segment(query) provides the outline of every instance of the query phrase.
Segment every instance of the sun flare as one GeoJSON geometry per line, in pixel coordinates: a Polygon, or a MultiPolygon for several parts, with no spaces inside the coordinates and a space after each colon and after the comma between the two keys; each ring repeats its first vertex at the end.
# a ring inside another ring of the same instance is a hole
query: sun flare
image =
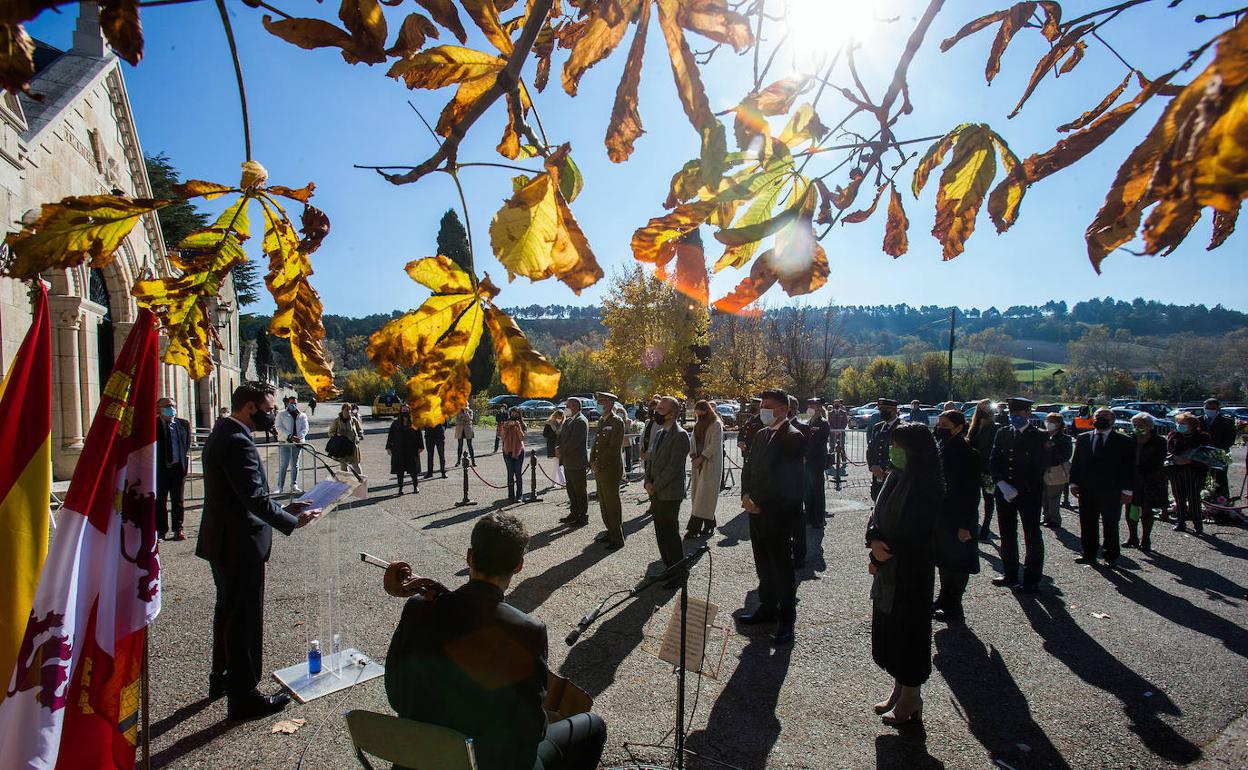
{"type": "Polygon", "coordinates": [[[819,68],[844,45],[851,41],[860,41],[869,36],[876,17],[876,3],[872,0],[787,0],[784,17],[787,42],[792,51],[795,69],[804,70],[819,68]]]}

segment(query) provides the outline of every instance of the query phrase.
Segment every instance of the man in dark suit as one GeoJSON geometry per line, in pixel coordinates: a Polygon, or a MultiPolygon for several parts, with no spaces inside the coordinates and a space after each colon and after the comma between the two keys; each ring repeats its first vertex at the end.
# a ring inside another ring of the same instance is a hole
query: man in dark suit
{"type": "Polygon", "coordinates": [[[158,419],[157,429],[156,524],[159,538],[163,540],[172,531],[171,540],[181,541],[186,539],[183,528],[185,479],[189,468],[190,423],[186,420],[176,416],[176,402],[171,398],[162,398],[157,401],[158,419]]]}
{"type": "MultiPolygon", "coordinates": [[[[1200,420],[1201,429],[1209,435],[1213,446],[1221,450],[1229,452],[1235,441],[1237,432],[1235,419],[1220,412],[1220,401],[1211,397],[1204,402],[1204,412],[1200,420]]],[[[1229,482],[1226,467],[1212,469],[1214,485],[1213,498],[1229,498],[1229,482]]]]}
{"type": "Polygon", "coordinates": [[[232,394],[230,415],[218,420],[203,449],[204,503],[196,555],[210,562],[216,593],[213,627],[212,672],[209,685],[209,698],[228,696],[228,716],[232,719],[255,719],[280,711],[289,701],[287,694],[264,696],[255,689],[262,676],[261,655],[265,566],[270,554],[273,527],[287,535],[314,520],[320,513],[320,509],[306,509],[306,504],[293,503],[283,508],[270,499],[269,486],[251,433],[267,429],[276,400],[273,387],[262,383],[243,383],[232,394]]]}
{"type": "Polygon", "coordinates": [[[791,553],[791,532],[801,508],[804,437],[788,420],[788,396],[783,390],[773,389],[761,393],[760,419],[765,427],[752,438],[742,476],[742,506],[749,515],[749,531],[759,585],[760,606],[752,612],[739,614],[737,620],[743,624],[778,623],[772,639],[778,644],[792,644],[796,609],[796,582],[791,553]]]}
{"type": "Polygon", "coordinates": [[[566,489],[569,499],[569,516],[563,517],[560,521],[575,527],[588,525],[587,469],[589,464],[587,447],[588,437],[588,422],[582,413],[580,401],[577,397],[569,397],[566,402],[568,410],[568,414],[559,433],[556,455],[564,471],[566,489]]]}
{"type": "MultiPolygon", "coordinates": [[[[645,488],[649,497],[658,547],[665,566],[669,568],[684,558],[681,538],[679,532],[679,509],[685,497],[685,473],[690,451],[690,436],[678,422],[679,402],[670,396],[660,398],[654,413],[656,435],[645,477],[645,488]]],[[[676,576],[666,582],[663,587],[672,588],[680,586],[681,576],[676,576]]]]}
{"type": "Polygon", "coordinates": [[[1021,593],[1035,593],[1042,577],[1044,554],[1041,526],[1041,511],[1044,487],[1043,477],[1048,464],[1044,435],[1029,420],[1033,401],[1016,397],[1008,400],[1008,424],[997,431],[990,457],[990,465],[1001,538],[1000,551],[1003,573],[992,580],[993,585],[1014,588],[1021,593]],[[1019,565],[1018,528],[1021,520],[1026,551],[1024,566],[1020,581],[1019,565]]]}
{"type": "Polygon", "coordinates": [[[889,457],[889,448],[891,444],[891,430],[900,423],[896,401],[888,398],[878,398],[877,405],[880,419],[869,427],[867,434],[868,440],[866,459],[872,478],[870,490],[871,500],[876,499],[892,466],[889,457]]]}
{"type": "Polygon", "coordinates": [[[804,505],[806,524],[820,530],[824,529],[827,516],[825,486],[825,473],[828,463],[828,453],[830,434],[829,422],[825,418],[822,398],[815,397],[807,400],[807,413],[808,439],[805,460],[806,487],[804,505]]]}
{"type": "Polygon", "coordinates": [[[544,770],[593,770],[598,764],[606,739],[606,724],[590,711],[548,725],[543,707],[547,691],[548,638],[545,624],[503,601],[513,577],[521,571],[529,536],[520,520],[508,512],[495,512],[481,518],[473,528],[467,557],[469,581],[453,592],[426,577],[417,580],[419,592],[406,602],[386,657],[385,689],[390,703],[399,717],[448,727],[472,738],[477,765],[482,770],[532,770],[538,758],[544,770]]]}
{"type": "Polygon", "coordinates": [[[440,424],[422,429],[425,446],[426,458],[426,472],[422,478],[428,479],[433,476],[434,453],[437,453],[439,461],[439,469],[442,479],[447,477],[445,465],[445,425],[440,424]]]}
{"type": "Polygon", "coordinates": [[[1112,567],[1120,554],[1119,527],[1123,505],[1129,504],[1132,497],[1135,471],[1135,441],[1113,430],[1115,416],[1109,408],[1101,408],[1094,413],[1093,422],[1094,430],[1079,435],[1076,439],[1070,474],[1070,492],[1079,499],[1080,528],[1082,552],[1076,563],[1096,565],[1098,548],[1103,550],[1105,563],[1112,567]]]}
{"type": "Polygon", "coordinates": [[[809,489],[808,479],[805,464],[811,439],[811,430],[810,425],[800,419],[799,400],[790,393],[787,398],[788,402],[788,419],[790,424],[798,430],[802,437],[801,501],[797,510],[797,519],[791,527],[791,541],[792,561],[795,569],[804,569],[808,545],[805,506],[809,489]]]}

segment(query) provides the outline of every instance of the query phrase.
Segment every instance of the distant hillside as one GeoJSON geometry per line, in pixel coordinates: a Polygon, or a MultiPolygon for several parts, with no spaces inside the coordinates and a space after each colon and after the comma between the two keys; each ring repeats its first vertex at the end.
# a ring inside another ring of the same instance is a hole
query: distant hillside
{"type": "MultiPolygon", "coordinates": [[[[1063,301],[1052,301],[1040,306],[1013,306],[1004,310],[971,308],[957,310],[956,333],[959,344],[975,333],[994,328],[1011,338],[1007,352],[1018,361],[1034,359],[1039,362],[1065,363],[1067,342],[1080,338],[1089,326],[1104,325],[1113,330],[1125,329],[1140,340],[1159,340],[1181,332],[1209,338],[1248,327],[1248,314],[1216,306],[1167,304],[1138,298],[1130,302],[1105,297],[1069,305],[1063,301]]],[[[947,348],[951,307],[892,305],[838,307],[838,328],[857,356],[895,355],[909,345],[941,350],[947,348]]],[[[605,333],[597,306],[532,305],[507,309],[531,339],[536,349],[552,357],[569,344],[596,345],[605,333]]],[[[329,351],[340,371],[369,367],[365,350],[368,336],[400,313],[396,311],[357,318],[333,315],[324,316],[329,351]]],[[[278,370],[293,372],[294,366],[287,342],[274,339],[272,349],[278,370]]],[[[242,337],[249,340],[270,321],[268,316],[243,317],[242,337]]],[[[794,309],[782,307],[766,311],[768,316],[782,317],[794,309]]]]}

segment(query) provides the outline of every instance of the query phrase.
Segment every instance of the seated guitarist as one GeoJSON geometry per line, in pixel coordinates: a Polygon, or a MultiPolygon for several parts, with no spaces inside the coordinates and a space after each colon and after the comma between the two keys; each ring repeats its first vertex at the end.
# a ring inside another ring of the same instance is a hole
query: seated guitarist
{"type": "Polygon", "coordinates": [[[425,577],[408,582],[417,595],[407,601],[387,654],[385,684],[389,702],[400,717],[445,726],[472,738],[479,770],[592,770],[597,767],[606,739],[606,724],[594,713],[583,713],[548,724],[543,706],[547,688],[547,633],[545,624],[504,602],[504,593],[521,569],[529,537],[521,520],[506,512],[495,512],[481,518],[473,528],[467,558],[469,581],[453,592],[425,577]]]}

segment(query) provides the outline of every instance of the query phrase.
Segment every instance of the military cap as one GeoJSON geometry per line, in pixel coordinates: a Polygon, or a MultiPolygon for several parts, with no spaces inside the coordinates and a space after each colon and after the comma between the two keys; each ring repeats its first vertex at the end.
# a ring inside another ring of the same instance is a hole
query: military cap
{"type": "Polygon", "coordinates": [[[761,404],[761,398],[757,397],[753,397],[749,400],[751,404],[761,404]]]}
{"type": "Polygon", "coordinates": [[[618,403],[619,399],[615,394],[608,392],[597,392],[595,395],[598,400],[608,400],[614,403],[618,403]]]}
{"type": "Polygon", "coordinates": [[[812,397],[805,400],[808,405],[821,405],[825,403],[824,399],[820,397],[812,397]]]}
{"type": "Polygon", "coordinates": [[[877,398],[877,406],[890,406],[895,407],[899,404],[896,400],[888,398],[877,398]]]}
{"type": "Polygon", "coordinates": [[[1012,397],[1007,400],[1009,410],[1016,410],[1025,409],[1030,410],[1034,404],[1033,400],[1023,397],[1012,397]]]}

